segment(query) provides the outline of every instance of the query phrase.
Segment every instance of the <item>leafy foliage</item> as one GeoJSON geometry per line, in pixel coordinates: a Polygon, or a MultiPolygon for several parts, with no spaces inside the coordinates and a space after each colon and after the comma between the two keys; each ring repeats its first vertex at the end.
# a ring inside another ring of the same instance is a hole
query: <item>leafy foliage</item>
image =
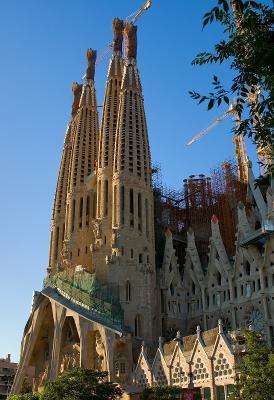
{"type": "Polygon", "coordinates": [[[88,369],[76,368],[65,371],[63,375],[59,376],[55,381],[47,383],[40,397],[40,400],[112,400],[119,399],[122,394],[121,389],[116,385],[107,381],[108,372],[99,372],[88,369]]]}
{"type": "Polygon", "coordinates": [[[23,393],[25,394],[20,394],[10,395],[8,398],[8,400],[39,400],[40,398],[39,394],[37,393],[23,393]]]}
{"type": "Polygon", "coordinates": [[[246,343],[246,353],[242,358],[241,362],[237,367],[237,372],[239,372],[239,376],[234,392],[230,397],[230,400],[272,400],[274,391],[274,349],[267,346],[262,339],[260,334],[254,331],[245,331],[246,343]]]}
{"type": "MultiPolygon", "coordinates": [[[[223,27],[224,38],[214,46],[214,52],[200,52],[193,61],[193,65],[201,65],[227,62],[234,75],[230,87],[225,89],[217,76],[213,76],[213,91],[206,96],[194,91],[190,92],[191,97],[201,103],[207,100],[207,106],[209,110],[215,106],[220,106],[223,102],[233,104],[233,109],[240,123],[233,130],[233,134],[247,134],[257,145],[269,147],[273,156],[274,131],[274,48],[274,9],[259,2],[244,0],[231,0],[229,4],[228,0],[218,0],[216,6],[204,15],[203,22],[203,28],[215,21],[223,27]]],[[[268,173],[274,174],[273,164],[268,173]]]]}
{"type": "Polygon", "coordinates": [[[142,392],[141,396],[141,400],[167,400],[179,398],[179,394],[181,393],[181,388],[176,386],[153,386],[148,388],[147,388],[142,392]]]}

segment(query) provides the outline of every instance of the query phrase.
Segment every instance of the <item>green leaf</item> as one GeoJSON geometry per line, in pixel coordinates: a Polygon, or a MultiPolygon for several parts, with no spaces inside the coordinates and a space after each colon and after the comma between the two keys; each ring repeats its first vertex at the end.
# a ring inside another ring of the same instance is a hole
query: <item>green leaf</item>
{"type": "Polygon", "coordinates": [[[206,96],[202,96],[199,102],[200,105],[206,98],[207,100],[207,97],[206,96]]]}
{"type": "Polygon", "coordinates": [[[213,105],[214,107],[215,100],[213,99],[211,99],[208,104],[208,110],[212,109],[213,105]]]}

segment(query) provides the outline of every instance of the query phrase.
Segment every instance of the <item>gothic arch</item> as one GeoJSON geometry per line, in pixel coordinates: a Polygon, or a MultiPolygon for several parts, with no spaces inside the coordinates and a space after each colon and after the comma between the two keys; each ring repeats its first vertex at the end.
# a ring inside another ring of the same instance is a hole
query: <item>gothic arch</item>
{"type": "Polygon", "coordinates": [[[39,331],[29,362],[28,366],[35,366],[34,390],[38,390],[38,388],[44,386],[44,385],[48,378],[49,372],[52,349],[54,336],[54,322],[52,306],[51,302],[45,298],[44,299],[45,304],[42,317],[42,323],[40,327],[39,331]]]}
{"type": "Polygon", "coordinates": [[[73,317],[68,315],[65,319],[63,326],[61,340],[61,347],[60,345],[61,350],[59,358],[59,372],[61,373],[68,369],[80,366],[80,337],[78,331],[77,326],[73,317]]]}

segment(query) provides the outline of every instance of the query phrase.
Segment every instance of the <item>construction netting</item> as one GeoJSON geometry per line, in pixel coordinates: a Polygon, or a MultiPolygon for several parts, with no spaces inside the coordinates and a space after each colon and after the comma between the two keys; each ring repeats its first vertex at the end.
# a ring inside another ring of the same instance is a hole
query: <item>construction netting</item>
{"type": "Polygon", "coordinates": [[[101,318],[106,319],[111,322],[116,324],[123,325],[123,311],[120,304],[119,293],[119,289],[118,285],[110,284],[102,284],[96,281],[95,274],[90,274],[84,270],[80,270],[68,269],[47,277],[44,281],[44,288],[49,287],[57,290],[62,295],[74,303],[96,314],[101,318]]]}

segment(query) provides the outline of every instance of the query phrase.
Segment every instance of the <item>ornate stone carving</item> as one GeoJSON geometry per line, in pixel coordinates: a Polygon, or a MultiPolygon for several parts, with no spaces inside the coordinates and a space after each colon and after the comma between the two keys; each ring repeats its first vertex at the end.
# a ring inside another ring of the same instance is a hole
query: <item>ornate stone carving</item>
{"type": "Polygon", "coordinates": [[[99,332],[97,332],[95,336],[95,347],[97,355],[95,362],[96,369],[99,371],[105,371],[107,370],[106,357],[105,347],[103,343],[102,338],[99,332]]]}
{"type": "Polygon", "coordinates": [[[137,55],[137,27],[127,22],[125,25],[124,31],[125,47],[125,56],[128,60],[133,58],[135,59],[137,55]]]}
{"type": "Polygon", "coordinates": [[[43,387],[47,381],[48,377],[49,368],[49,364],[47,360],[44,364],[44,368],[42,372],[39,375],[38,381],[38,385],[37,390],[39,387],[43,387]]]}
{"type": "Polygon", "coordinates": [[[114,33],[113,44],[113,50],[122,52],[123,31],[124,27],[124,22],[121,20],[117,18],[115,18],[112,23],[112,28],[114,33]]]}
{"type": "Polygon", "coordinates": [[[73,344],[72,346],[70,345],[66,346],[64,350],[66,351],[61,355],[60,369],[60,373],[63,373],[65,370],[77,367],[80,365],[80,349],[78,344],[73,344]]]}
{"type": "Polygon", "coordinates": [[[86,57],[88,64],[88,66],[86,72],[86,79],[89,80],[94,80],[95,70],[95,65],[97,53],[96,50],[91,50],[93,49],[88,48],[86,53],[86,57]]]}
{"type": "Polygon", "coordinates": [[[101,239],[102,239],[101,226],[101,221],[97,220],[93,220],[92,223],[92,227],[94,236],[96,240],[101,239]]]}
{"type": "Polygon", "coordinates": [[[74,82],[72,85],[72,91],[74,96],[74,100],[72,106],[72,110],[71,112],[73,118],[76,114],[79,107],[80,100],[82,91],[82,85],[77,83],[78,82],[74,82]]]}

